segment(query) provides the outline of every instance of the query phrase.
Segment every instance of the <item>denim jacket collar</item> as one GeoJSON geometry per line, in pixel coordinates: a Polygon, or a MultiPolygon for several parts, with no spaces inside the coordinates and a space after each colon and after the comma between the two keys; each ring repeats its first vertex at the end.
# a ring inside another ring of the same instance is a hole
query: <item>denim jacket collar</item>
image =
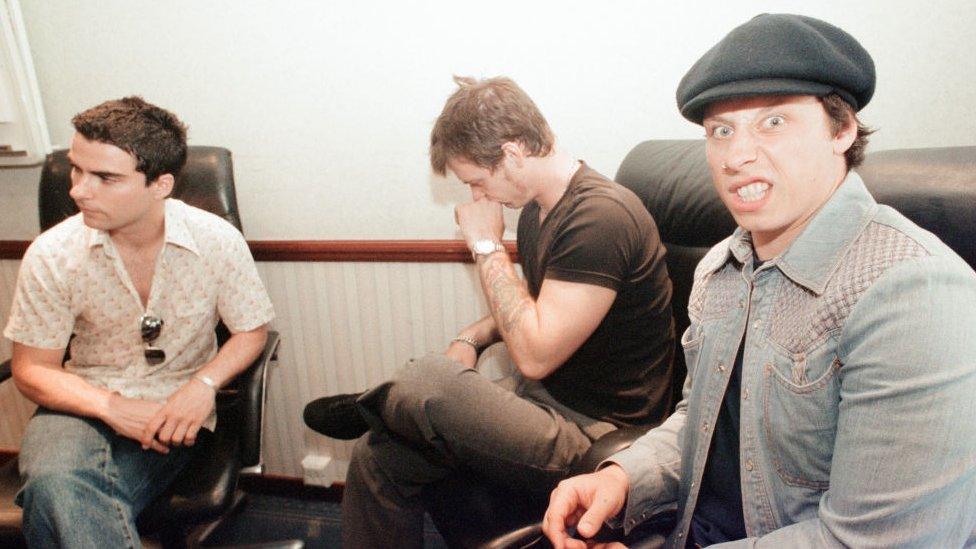
{"type": "MultiPolygon", "coordinates": [[[[779,256],[771,260],[769,264],[778,266],[781,272],[795,283],[804,287],[818,295],[822,294],[848,248],[876,212],[878,206],[860,178],[853,170],[792,244],[779,256]]],[[[728,241],[728,247],[724,257],[712,264],[712,272],[726,264],[732,256],[741,264],[745,264],[751,260],[753,253],[751,234],[738,226],[728,241]]]]}

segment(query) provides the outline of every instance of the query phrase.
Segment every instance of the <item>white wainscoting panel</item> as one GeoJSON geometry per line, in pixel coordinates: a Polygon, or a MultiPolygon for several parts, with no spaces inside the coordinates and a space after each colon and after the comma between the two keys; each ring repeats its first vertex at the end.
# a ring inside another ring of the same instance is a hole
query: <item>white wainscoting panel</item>
{"type": "MultiPolygon", "coordinates": [[[[277,314],[273,326],[283,337],[278,361],[269,374],[269,389],[264,444],[266,472],[301,478],[303,456],[313,454],[334,458],[336,480],[344,478],[351,444],[319,435],[304,427],[301,416],[304,405],[314,398],[337,393],[358,392],[384,380],[409,359],[442,350],[461,327],[487,314],[476,272],[471,264],[443,263],[311,262],[274,263],[261,261],[257,267],[270,293],[277,314]]],[[[0,448],[16,448],[34,406],[20,396],[11,382],[0,385],[0,448]]],[[[18,261],[0,261],[0,307],[5,324],[15,283],[18,261]]],[[[0,358],[10,357],[10,342],[0,342],[0,358]]]]}
{"type": "MultiPolygon", "coordinates": [[[[21,395],[16,389],[12,380],[0,384],[0,449],[10,450],[19,448],[25,425],[33,413],[36,406],[21,395]]],[[[20,262],[19,260],[0,260],[0,319],[0,332],[5,327],[11,304],[20,262]]],[[[5,338],[0,337],[0,361],[7,360],[11,355],[11,342],[5,338]]]]}

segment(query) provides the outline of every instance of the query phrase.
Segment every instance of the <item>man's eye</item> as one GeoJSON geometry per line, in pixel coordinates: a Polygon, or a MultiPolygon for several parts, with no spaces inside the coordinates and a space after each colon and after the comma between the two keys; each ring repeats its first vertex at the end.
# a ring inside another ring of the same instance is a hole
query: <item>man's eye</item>
{"type": "Polygon", "coordinates": [[[786,123],[785,118],[779,115],[766,118],[763,124],[765,128],[776,128],[780,127],[786,123]]]}
{"type": "Polygon", "coordinates": [[[715,126],[710,132],[713,137],[720,138],[726,138],[732,135],[732,129],[727,126],[715,126]]]}

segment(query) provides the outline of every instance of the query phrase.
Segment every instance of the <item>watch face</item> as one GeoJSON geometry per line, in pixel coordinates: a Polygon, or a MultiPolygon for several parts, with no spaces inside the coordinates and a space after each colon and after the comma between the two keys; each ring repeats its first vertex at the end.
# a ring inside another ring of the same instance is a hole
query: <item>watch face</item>
{"type": "Polygon", "coordinates": [[[487,239],[483,239],[475,242],[474,247],[475,253],[480,254],[488,254],[494,252],[496,247],[495,242],[487,239]]]}

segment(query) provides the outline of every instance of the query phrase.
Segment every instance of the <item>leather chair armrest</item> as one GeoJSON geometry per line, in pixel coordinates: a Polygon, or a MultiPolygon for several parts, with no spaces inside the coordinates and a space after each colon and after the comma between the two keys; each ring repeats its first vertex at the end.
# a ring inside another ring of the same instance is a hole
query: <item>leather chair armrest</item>
{"type": "Polygon", "coordinates": [[[268,331],[265,347],[249,368],[242,373],[227,387],[222,391],[217,406],[232,406],[234,409],[225,414],[218,408],[218,422],[232,421],[240,428],[241,452],[241,466],[248,472],[259,472],[262,466],[261,455],[261,439],[263,423],[263,410],[266,396],[265,391],[269,363],[277,358],[277,354],[280,343],[280,334],[275,331],[268,331]]]}
{"type": "Polygon", "coordinates": [[[12,377],[11,364],[11,360],[9,359],[0,363],[0,383],[1,383],[12,377]]]}
{"type": "Polygon", "coordinates": [[[162,497],[157,498],[140,513],[137,523],[140,532],[151,533],[159,531],[170,525],[199,524],[216,519],[233,506],[240,463],[238,438],[229,432],[219,430],[199,437],[197,443],[203,445],[162,497]]]}
{"type": "Polygon", "coordinates": [[[585,474],[595,471],[598,465],[615,453],[626,449],[638,438],[655,426],[646,424],[645,426],[633,426],[619,428],[604,435],[595,441],[577,464],[573,468],[571,475],[585,474]]]}

